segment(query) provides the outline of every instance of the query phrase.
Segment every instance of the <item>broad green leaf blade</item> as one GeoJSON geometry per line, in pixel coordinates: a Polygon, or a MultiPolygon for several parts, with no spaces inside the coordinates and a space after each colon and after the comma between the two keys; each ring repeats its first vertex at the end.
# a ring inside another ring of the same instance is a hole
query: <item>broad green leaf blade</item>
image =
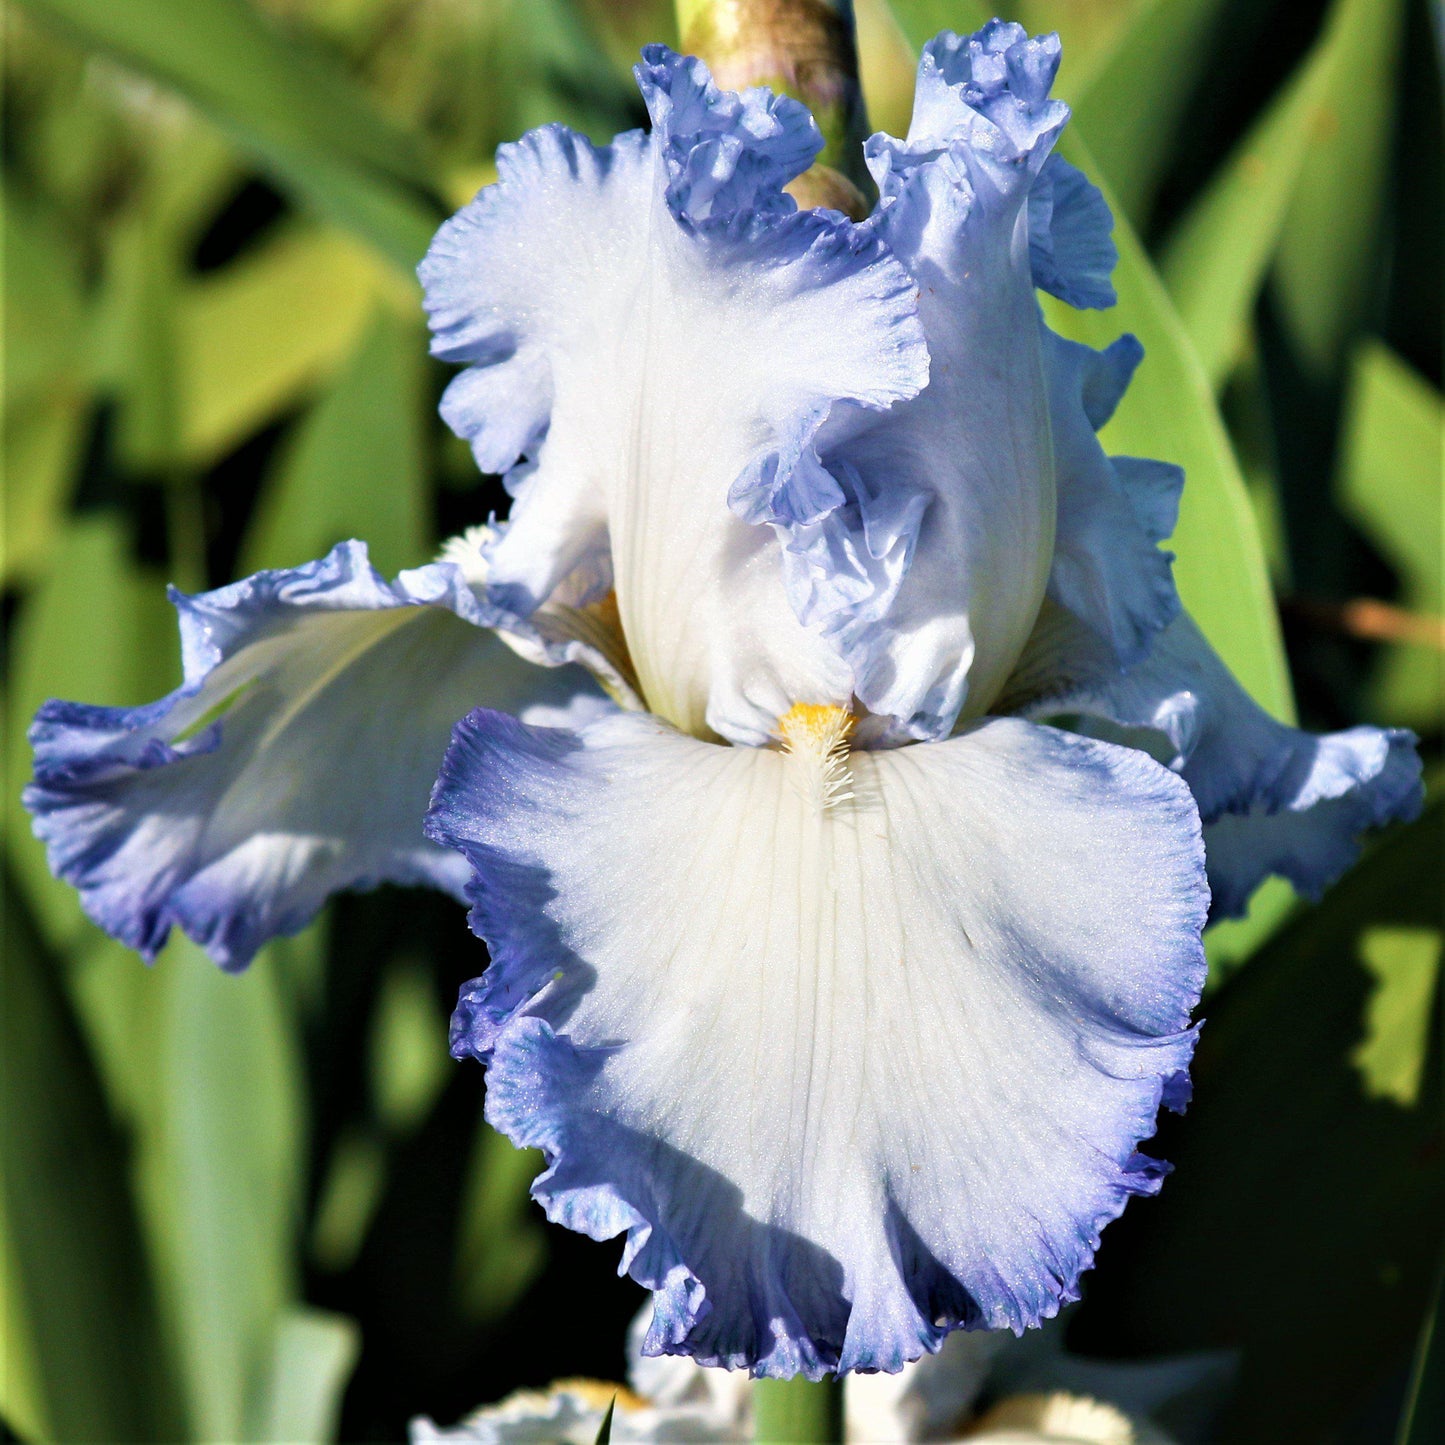
{"type": "Polygon", "coordinates": [[[367,1129],[344,1129],[335,1140],[315,1207],[308,1245],[311,1261],[321,1270],[336,1274],[350,1267],[359,1253],[380,1201],[386,1181],[386,1153],[384,1143],[367,1129]]]}
{"type": "Polygon", "coordinates": [[[86,398],[77,390],[60,385],[52,396],[9,409],[4,419],[3,464],[3,580],[6,585],[35,578],[42,570],[63,528],[67,500],[84,441],[86,398]]]}
{"type": "Polygon", "coordinates": [[[177,1438],[179,1422],[161,1351],[142,1241],[133,1209],[125,1150],[63,991],[61,962],[48,952],[8,873],[3,880],[6,932],[3,962],[4,1009],[0,1011],[0,1157],[3,1161],[0,1213],[3,1217],[5,1369],[0,1375],[0,1413],[36,1440],[164,1440],[177,1438]]]}
{"type": "Polygon", "coordinates": [[[1345,345],[1361,325],[1376,278],[1376,251],[1382,207],[1390,175],[1390,144],[1404,7],[1403,0],[1368,0],[1344,10],[1332,42],[1341,57],[1325,90],[1313,145],[1302,169],[1286,220],[1273,273],[1283,318],[1306,363],[1319,378],[1336,377],[1346,362],[1345,345]]]}
{"type": "MultiPolygon", "coordinates": [[[[1424,632],[1445,615],[1445,581],[1442,577],[1442,539],[1445,535],[1445,401],[1428,383],[1380,343],[1365,344],[1355,355],[1346,416],[1338,493],[1342,506],[1396,570],[1401,584],[1400,605],[1419,618],[1424,632]]],[[[1370,700],[1378,719],[1434,731],[1445,721],[1445,652],[1438,644],[1405,638],[1391,646],[1370,700]]]]}
{"type": "Polygon", "coordinates": [[[430,174],[416,141],[392,127],[343,73],[296,39],[276,32],[253,6],[239,0],[25,0],[34,14],[55,23],[80,44],[108,53],[190,99],[300,200],[375,246],[396,264],[409,268],[418,262],[443,212],[432,193],[430,174]]]}
{"type": "Polygon", "coordinates": [[[1331,126],[1326,102],[1355,58],[1351,45],[1362,11],[1377,9],[1377,0],[1338,0],[1317,44],[1167,240],[1160,269],[1211,382],[1219,387],[1240,355],[1255,298],[1274,253],[1303,165],[1331,126]]]}
{"type": "MultiPolygon", "coordinates": [[[[1177,127],[1195,83],[1209,62],[1212,40],[1225,0],[1142,0],[1093,50],[1080,53],[1070,23],[1078,4],[1049,0],[1025,7],[1032,25],[1059,29],[1065,47],[1058,91],[1074,110],[1073,125],[1086,140],[1102,176],[1108,180],[1116,206],[1136,227],[1143,224],[1169,159],[1177,127]]],[[[1111,0],[1105,9],[1118,17],[1126,8],[1111,0]]]]}
{"type": "Polygon", "coordinates": [[[58,216],[6,184],[0,198],[0,252],[3,256],[5,339],[3,378],[3,529],[0,534],[5,582],[36,574],[58,534],[77,455],[88,398],[83,355],[85,312],[79,252],[58,216]]]}
{"type": "Polygon", "coordinates": [[[402,960],[391,965],[384,976],[372,1017],[368,1054],[375,1115],[388,1135],[405,1136],[422,1123],[451,1076],[452,1064],[448,1054],[448,1017],[438,1005],[429,970],[421,963],[402,960]]]}
{"type": "Polygon", "coordinates": [[[544,1164],[536,1150],[519,1150],[479,1117],[473,1151],[463,1196],[457,1256],[456,1287],[460,1310],[469,1319],[487,1323],[504,1315],[540,1270],[546,1258],[547,1243],[529,1196],[529,1186],[544,1164]]]}
{"type": "Polygon", "coordinates": [[[5,704],[5,774],[12,782],[3,799],[5,849],[9,864],[36,914],[46,941],[61,949],[97,935],[84,918],[74,889],[52,877],[19,799],[20,787],[31,774],[31,753],[25,734],[38,706],[51,697],[108,705],[132,705],[155,699],[179,682],[179,652],[174,611],[164,597],[164,578],[141,570],[131,559],[127,527],[114,515],[93,513],[73,521],[54,549],[49,573],[22,601],[10,639],[12,649],[5,704]]]}
{"type": "Polygon", "coordinates": [[[1118,1354],[1224,1347],[1242,1350],[1239,1392],[1217,1438],[1245,1444],[1325,1438],[1338,1421],[1352,1419],[1411,1348],[1445,1241],[1445,1156],[1442,1145],[1440,958],[1445,811],[1437,803],[1421,820],[1387,838],[1317,907],[1303,913],[1213,998],[1201,1036],[1190,1111],[1152,1149],[1176,1165],[1157,1203],[1130,1212],[1108,1233],[1076,1339],[1107,1337],[1118,1354]]]}
{"type": "Polygon", "coordinates": [[[178,300],[177,328],[182,370],[181,454],[190,465],[205,465],[283,411],[350,354],[380,298],[407,310],[415,303],[412,282],[400,287],[364,249],[336,231],[306,226],[289,228],[234,264],[185,288],[178,300]]]}
{"type": "Polygon", "coordinates": [[[857,0],[855,10],[860,79],[868,114],[869,129],[897,136],[906,135],[911,118],[917,63],[917,50],[888,0],[857,0]]]}
{"type": "Polygon", "coordinates": [[[148,978],[156,1020],[150,1112],[137,1130],[143,1222],[156,1262],[163,1313],[181,1370],[194,1432],[201,1440],[245,1440],[251,1402],[270,1374],[274,1335],[280,1315],[296,1299],[295,1248],[303,1186],[305,1118],[298,1039],[269,950],[241,978],[224,974],[188,940],[176,937],[148,978]]]}
{"type": "Polygon", "coordinates": [[[18,404],[41,399],[66,380],[73,386],[80,376],[84,310],[80,253],[58,217],[20,192],[8,181],[0,192],[0,247],[4,247],[3,285],[5,328],[3,383],[5,414],[18,404]]]}
{"type": "Polygon", "coordinates": [[[322,1445],[335,1439],[342,1397],[360,1353],[360,1334],[354,1322],[347,1317],[310,1309],[294,1309],[281,1316],[276,1330],[270,1374],[263,1389],[249,1438],[261,1442],[286,1442],[290,1445],[322,1445]]]}
{"type": "Polygon", "coordinates": [[[430,549],[426,480],[423,465],[423,372],[426,344],[419,324],[406,324],[384,310],[376,314],[356,350],[303,422],[264,488],[242,552],[241,573],[302,563],[324,554],[335,542],[356,536],[370,543],[373,564],[386,575],[425,561],[430,549]]]}
{"type": "Polygon", "coordinates": [[[978,0],[888,0],[888,4],[898,24],[915,51],[920,51],[925,44],[942,30],[952,30],[963,33],[978,29],[992,16],[993,10],[978,0]]]}
{"type": "Polygon", "coordinates": [[[1395,1445],[1430,1445],[1445,1434],[1445,1311],[1441,1308],[1445,1299],[1445,1269],[1437,1278],[1434,1300],[1423,1324],[1405,1407],[1395,1445]]]}
{"type": "MultiPolygon", "coordinates": [[[[1186,478],[1179,524],[1168,546],[1177,553],[1175,573],[1184,603],[1243,685],[1269,712],[1288,721],[1293,715],[1292,695],[1261,542],[1249,499],[1208,381],[1159,278],[1126,220],[1115,206],[1115,238],[1121,255],[1114,279],[1120,303],[1109,311],[1079,312],[1045,298],[1049,324],[1065,335],[1101,348],[1125,330],[1135,333],[1147,354],[1115,416],[1101,435],[1112,453],[1160,458],[1184,466],[1186,478]]],[[[1093,178],[1100,174],[1079,138],[1066,134],[1063,152],[1093,178]]]]}

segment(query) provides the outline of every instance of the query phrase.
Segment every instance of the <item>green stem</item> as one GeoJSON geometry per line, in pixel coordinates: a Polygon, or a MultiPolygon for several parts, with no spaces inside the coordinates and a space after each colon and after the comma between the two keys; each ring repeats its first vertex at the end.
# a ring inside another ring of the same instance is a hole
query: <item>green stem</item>
{"type": "Polygon", "coordinates": [[[844,1437],[844,1393],[842,1380],[830,1377],[816,1383],[797,1377],[790,1380],[759,1380],[755,1383],[753,1399],[755,1421],[754,1438],[761,1445],[840,1445],[844,1437]]]}

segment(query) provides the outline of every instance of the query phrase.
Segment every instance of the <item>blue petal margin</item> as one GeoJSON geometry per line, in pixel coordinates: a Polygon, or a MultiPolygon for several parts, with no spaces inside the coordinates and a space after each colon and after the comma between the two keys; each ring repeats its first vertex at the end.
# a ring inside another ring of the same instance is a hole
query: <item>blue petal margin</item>
{"type": "Polygon", "coordinates": [[[655,1293],[646,1350],[777,1377],[902,1368],[959,1328],[1027,1328],[1074,1299],[1104,1227],[1134,1195],[1155,1193],[1168,1167],[1139,1152],[1161,1109],[1186,1103],[1207,900],[1197,813],[1184,785],[1144,754],[1011,719],[992,719],[944,743],[851,754],[852,792],[824,815],[797,788],[799,759],[774,750],[723,747],[689,738],[642,714],[617,714],[574,733],[536,728],[481,709],[459,724],[434,792],[427,828],[471,863],[472,925],[492,950],[488,972],[463,988],[452,1026],[452,1052],[487,1064],[487,1118],[518,1144],[542,1149],[548,1166],[532,1188],[551,1219],[597,1239],[626,1236],[621,1268],[655,1293]]]}
{"type": "Polygon", "coordinates": [[[766,90],[720,91],[701,62],[650,46],[635,73],[653,125],[600,147],[560,127],[545,127],[498,151],[499,179],[441,228],[420,269],[438,357],[471,365],[447,390],[442,412],[488,469],[504,471],[515,505],[487,549],[490,599],[521,619],[565,592],[573,606],[612,589],[647,705],[692,731],[710,729],[739,742],[764,742],[793,697],[847,701],[852,677],[834,648],[800,623],[784,587],[777,542],[843,504],[842,490],[817,460],[821,429],[837,438],[926,384],[929,364],[911,279],[877,235],[835,211],[800,211],[782,188],[811,162],[822,140],[806,108],[766,90]]]}
{"type": "Polygon", "coordinates": [[[346,541],[319,562],[265,573],[196,597],[170,593],[179,614],[184,680],[178,690],[147,706],[114,709],[53,700],[42,707],[30,731],[36,774],[22,796],[56,875],[75,885],[92,920],[150,961],[177,924],[227,970],[242,969],[266,939],[303,928],[332,891],[390,882],[429,885],[460,895],[467,872],[452,855],[425,839],[421,826],[428,793],[454,721],[480,699],[502,706],[564,708],[577,697],[601,697],[580,669],[540,669],[525,663],[485,628],[486,614],[454,565],[432,564],[386,582],[369,566],[365,545],[346,541]]]}
{"type": "Polygon", "coordinates": [[[1118,666],[1129,667],[1146,657],[1155,637],[1176,618],[1182,608],[1172,575],[1173,554],[1157,546],[1174,531],[1184,478],[1181,468],[1164,462],[1106,455],[1096,436],[1117,407],[1144,353],[1135,336],[1125,334],[1101,352],[1063,338],[1042,326],[1058,492],[1058,521],[1048,595],[1090,626],[1107,643],[1118,666]]]}
{"type": "Polygon", "coordinates": [[[1407,730],[1361,726],[1328,735],[1311,734],[1274,720],[1248,696],[1186,613],[1161,634],[1145,662],[1122,672],[1094,634],[1063,608],[1049,607],[1027,649],[1005,700],[1008,709],[1036,718],[1075,714],[1123,731],[1123,739],[1159,752],[1190,786],[1202,814],[1214,920],[1242,915],[1254,890],[1271,873],[1282,875],[1304,896],[1315,899],[1358,858],[1363,833],[1417,816],[1424,801],[1415,735],[1407,730]]]}
{"type": "Polygon", "coordinates": [[[1113,217],[1100,191],[1078,170],[1058,155],[1048,157],[1029,195],[1030,261],[1035,286],[1079,309],[1112,307],[1118,300],[1111,279],[1119,254],[1112,239],[1113,217]]]}

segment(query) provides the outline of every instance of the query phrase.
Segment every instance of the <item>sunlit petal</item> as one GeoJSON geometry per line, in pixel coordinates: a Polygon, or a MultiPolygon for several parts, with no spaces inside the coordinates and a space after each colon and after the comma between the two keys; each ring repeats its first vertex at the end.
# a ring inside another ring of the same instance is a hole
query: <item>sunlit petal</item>
{"type": "Polygon", "coordinates": [[[690,739],[646,716],[620,713],[577,734],[528,727],[481,710],[459,727],[434,798],[430,829],[473,863],[473,924],[492,949],[493,967],[465,990],[454,1021],[453,1051],[489,1061],[488,1116],[517,1142],[543,1148],[551,1166],[534,1188],[552,1218],[598,1238],[627,1233],[626,1268],[657,1292],[648,1348],[772,1374],[901,1367],[960,1326],[1025,1327],[1072,1299],[1104,1226],[1133,1194],[1154,1192],[1164,1168],[1138,1152],[1161,1103],[1182,1103],[1193,1037],[1188,1018],[1202,980],[1203,871],[1197,817],[1186,788],[1145,755],[1014,720],[992,720],[944,744],[848,754],[849,788],[819,800],[810,753],[722,747],[690,739]]]}
{"type": "Polygon", "coordinates": [[[453,566],[441,564],[406,572],[390,585],[371,569],[361,543],[344,543],[319,562],[255,577],[198,597],[176,595],[186,681],[165,699],[133,709],[50,702],[32,727],[36,777],[24,795],[56,874],[77,886],[88,913],[107,931],[152,959],[177,924],[226,968],[243,968],[267,937],[301,928],[333,891],[390,882],[428,884],[460,895],[467,875],[462,860],[424,837],[421,817],[452,726],[471,706],[534,707],[537,722],[577,721],[606,705],[583,672],[529,666],[485,628],[478,603],[453,566]]]}

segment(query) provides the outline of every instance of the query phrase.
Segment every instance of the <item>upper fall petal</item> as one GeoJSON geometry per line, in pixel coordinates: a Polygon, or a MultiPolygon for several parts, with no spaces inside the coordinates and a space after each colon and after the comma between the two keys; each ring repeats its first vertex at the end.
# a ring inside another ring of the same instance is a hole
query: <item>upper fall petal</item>
{"type": "Polygon", "coordinates": [[[150,705],[114,709],[53,700],[41,709],[31,730],[36,776],[23,795],[54,872],[77,887],[89,916],[115,937],[153,959],[177,924],[226,968],[241,969],[268,938],[304,927],[332,891],[389,882],[426,884],[461,894],[467,873],[456,857],[424,837],[421,818],[454,721],[477,704],[536,710],[537,722],[565,722],[569,703],[601,697],[579,669],[555,671],[526,664],[484,626],[485,614],[454,566],[434,563],[385,582],[369,565],[364,544],[349,541],[304,567],[265,572],[207,594],[172,595],[179,614],[185,680],[176,691],[150,705]]]}
{"type": "Polygon", "coordinates": [[[695,734],[711,729],[741,741],[764,742],[774,718],[798,698],[847,703],[854,679],[835,647],[799,621],[785,594],[776,529],[755,522],[809,516],[830,502],[816,460],[815,435],[828,423],[845,436],[856,418],[918,391],[928,371],[909,278],[880,241],[834,212],[797,212],[781,187],[809,163],[821,140],[805,109],[785,97],[718,92],[702,63],[650,46],[638,74],[654,129],[622,136],[601,150],[561,127],[547,127],[498,152],[500,179],[441,229],[421,270],[439,356],[472,365],[449,389],[443,413],[492,469],[527,458],[510,476],[516,499],[508,525],[489,552],[493,598],[526,616],[581,568],[598,595],[612,587],[640,689],[650,707],[695,734]]]}
{"type": "Polygon", "coordinates": [[[1069,611],[1048,606],[1002,701],[1006,707],[1036,718],[1073,714],[1131,732],[1139,746],[1158,738],[1156,749],[1191,787],[1203,819],[1215,918],[1242,914],[1254,889],[1272,872],[1284,876],[1305,896],[1316,897],[1355,861],[1363,832],[1417,815],[1423,795],[1414,735],[1406,730],[1360,726],[1332,734],[1314,735],[1274,720],[1248,696],[1186,613],[1159,635],[1147,659],[1132,669],[1120,669],[1108,648],[1069,611]]]}
{"type": "Polygon", "coordinates": [[[1206,902],[1197,816],[1185,787],[1143,754],[1014,720],[991,720],[946,743],[850,755],[851,788],[820,809],[800,755],[700,743],[643,714],[618,714],[578,733],[532,728],[481,710],[459,725],[434,796],[429,828],[472,861],[473,926],[490,944],[493,966],[464,990],[453,1024],[453,1051],[488,1061],[488,1117],[518,1143],[542,1148],[550,1165],[533,1190],[552,1218],[598,1238],[627,1233],[624,1267],[657,1293],[647,1349],[774,1375],[902,1367],[958,1327],[1025,1327],[1072,1299],[1104,1226],[1132,1195],[1157,1189],[1163,1167],[1137,1152],[1162,1103],[1182,1104],[1203,964],[1199,938],[1206,902]]]}

